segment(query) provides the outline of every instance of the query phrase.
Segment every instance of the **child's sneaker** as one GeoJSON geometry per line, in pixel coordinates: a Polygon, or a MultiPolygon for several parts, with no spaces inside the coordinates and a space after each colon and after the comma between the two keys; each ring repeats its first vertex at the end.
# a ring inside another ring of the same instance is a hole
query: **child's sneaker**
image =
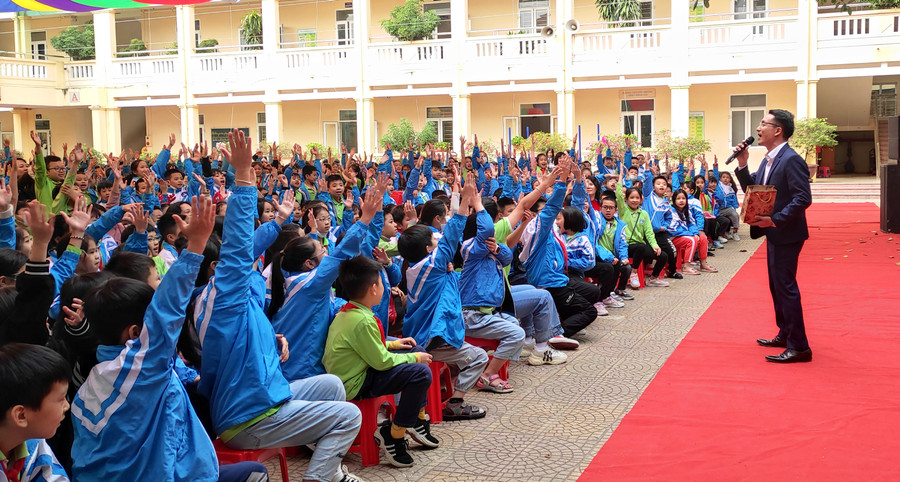
{"type": "Polygon", "coordinates": [[[563,335],[559,335],[549,339],[548,344],[553,348],[557,350],[575,350],[580,347],[580,343],[576,340],[562,336],[563,335]]]}
{"type": "Polygon", "coordinates": [[[730,240],[734,240],[734,233],[727,233],[726,236],[727,239],[730,240]]]}
{"type": "Polygon", "coordinates": [[[346,465],[341,464],[338,471],[332,479],[332,482],[364,482],[361,478],[350,473],[346,465]]]}
{"type": "Polygon", "coordinates": [[[524,344],[522,349],[520,353],[520,357],[524,357],[527,358],[532,352],[535,348],[535,342],[530,342],[532,343],[528,343],[524,344]]]}
{"type": "Polygon", "coordinates": [[[624,302],[616,300],[611,296],[608,297],[602,301],[603,305],[610,308],[623,308],[624,306],[624,302]]]}
{"type": "Polygon", "coordinates": [[[615,291],[610,293],[609,297],[619,302],[623,302],[623,300],[615,291]]]}
{"type": "Polygon", "coordinates": [[[606,316],[609,314],[603,302],[598,302],[594,304],[594,306],[597,311],[598,316],[606,316]]]}
{"type": "Polygon", "coordinates": [[[552,348],[547,348],[545,351],[541,352],[534,350],[528,358],[528,365],[537,366],[548,364],[549,365],[555,365],[564,363],[568,360],[566,354],[552,348]]]}
{"type": "Polygon", "coordinates": [[[409,454],[407,450],[408,443],[405,438],[393,438],[391,435],[391,424],[383,424],[375,433],[374,437],[378,445],[385,449],[389,462],[396,467],[408,467],[413,465],[413,459],[409,454]]]}
{"type": "Polygon", "coordinates": [[[646,286],[651,287],[668,287],[669,285],[668,281],[661,280],[657,278],[651,278],[646,281],[646,286]]]}
{"type": "Polygon", "coordinates": [[[421,445],[431,448],[438,448],[440,441],[430,433],[430,421],[426,419],[425,420],[417,418],[415,425],[413,427],[407,428],[407,431],[410,435],[412,439],[421,445]]]}
{"type": "Polygon", "coordinates": [[[724,238],[719,238],[719,240],[715,240],[713,243],[713,244],[716,249],[723,249],[724,247],[724,245],[720,240],[724,238]]]}
{"type": "Polygon", "coordinates": [[[618,290],[616,294],[620,299],[625,300],[633,300],[636,298],[632,294],[624,290],[618,290]]]}
{"type": "Polygon", "coordinates": [[[638,275],[636,272],[632,272],[629,279],[629,283],[632,289],[639,289],[640,287],[640,283],[638,275]]]}
{"type": "Polygon", "coordinates": [[[733,240],[738,241],[742,240],[741,239],[738,233],[739,232],[734,232],[732,235],[733,240]]]}
{"type": "Polygon", "coordinates": [[[722,236],[719,236],[716,241],[717,242],[720,244],[715,247],[719,248],[722,248],[725,243],[727,243],[728,239],[722,236]]]}

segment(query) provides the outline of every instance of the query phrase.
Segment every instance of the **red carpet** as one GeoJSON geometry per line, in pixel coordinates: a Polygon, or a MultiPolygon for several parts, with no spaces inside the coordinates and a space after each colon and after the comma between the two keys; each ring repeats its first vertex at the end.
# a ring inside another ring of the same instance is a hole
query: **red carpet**
{"type": "Polygon", "coordinates": [[[781,349],[759,347],[754,339],[777,334],[767,281],[765,244],[751,257],[680,344],[582,476],[582,480],[857,480],[900,480],[900,332],[900,236],[878,232],[879,209],[874,204],[818,204],[807,210],[811,237],[802,250],[798,279],[803,301],[807,333],[813,352],[813,363],[781,365],[765,362],[764,355],[780,353],[781,349]]]}

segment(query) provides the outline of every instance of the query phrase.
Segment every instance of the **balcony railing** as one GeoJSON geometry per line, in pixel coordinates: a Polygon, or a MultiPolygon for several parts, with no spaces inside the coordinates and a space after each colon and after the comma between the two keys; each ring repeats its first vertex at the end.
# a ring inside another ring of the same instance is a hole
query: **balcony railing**
{"type": "Polygon", "coordinates": [[[551,48],[548,39],[539,35],[518,35],[514,36],[487,38],[476,38],[467,40],[467,59],[492,62],[499,61],[503,59],[533,59],[550,56],[551,48]]]}
{"type": "Polygon", "coordinates": [[[176,76],[178,67],[178,56],[159,56],[157,57],[139,57],[124,59],[117,59],[113,61],[110,77],[113,84],[118,85],[126,85],[160,83],[160,85],[172,85],[166,82],[176,76]]]}
{"type": "Polygon", "coordinates": [[[281,50],[278,55],[282,59],[279,63],[279,67],[283,67],[294,70],[300,70],[327,67],[333,68],[352,65],[357,57],[353,46],[331,47],[326,46],[301,49],[281,50]]]}
{"type": "Polygon", "coordinates": [[[48,61],[10,58],[0,58],[0,78],[5,78],[26,80],[33,81],[55,81],[56,76],[57,62],[48,61]]]}
{"type": "Polygon", "coordinates": [[[752,48],[761,43],[782,43],[795,41],[794,35],[797,18],[779,18],[757,19],[723,22],[712,22],[694,23],[689,26],[689,38],[688,42],[691,48],[715,47],[733,47],[742,46],[752,48]]]}
{"type": "Polygon", "coordinates": [[[450,41],[440,40],[442,41],[430,41],[411,43],[397,43],[385,45],[374,45],[369,47],[370,58],[375,66],[388,68],[392,66],[408,68],[427,68],[436,63],[440,63],[450,59],[450,41]]]}
{"type": "MultiPolygon", "coordinates": [[[[900,10],[889,10],[862,12],[854,12],[852,16],[845,13],[823,15],[818,18],[818,40],[817,45],[819,53],[817,58],[821,66],[829,65],[841,69],[855,64],[896,62],[896,47],[900,42],[900,10]]],[[[831,75],[824,71],[820,73],[826,77],[831,75]]],[[[840,75],[833,70],[831,74],[840,75]]]]}

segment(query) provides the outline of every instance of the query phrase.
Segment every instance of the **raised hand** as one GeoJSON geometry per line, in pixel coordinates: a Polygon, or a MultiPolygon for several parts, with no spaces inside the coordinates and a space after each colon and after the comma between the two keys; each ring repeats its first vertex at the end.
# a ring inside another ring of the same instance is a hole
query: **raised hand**
{"type": "Polygon", "coordinates": [[[243,132],[237,129],[228,134],[229,142],[229,149],[223,149],[223,151],[229,159],[229,163],[236,168],[236,178],[245,181],[249,181],[255,185],[255,175],[252,169],[252,164],[251,139],[245,136],[243,132]]]}
{"type": "Polygon", "coordinates": [[[74,206],[71,215],[64,212],[65,211],[60,212],[73,235],[82,235],[90,223],[90,217],[91,208],[83,195],[80,195],[74,198],[74,206]]]}
{"type": "Polygon", "coordinates": [[[202,196],[191,198],[192,216],[190,224],[188,224],[178,215],[174,215],[173,217],[181,232],[188,240],[187,249],[196,254],[202,254],[215,224],[215,210],[209,197],[201,195],[202,196]]]}
{"type": "Polygon", "coordinates": [[[84,319],[83,302],[80,298],[72,298],[71,308],[65,305],[61,306],[61,309],[64,314],[64,321],[68,326],[75,327],[80,326],[84,319]]]}
{"type": "Polygon", "coordinates": [[[294,198],[292,193],[289,191],[284,191],[280,197],[276,195],[273,196],[273,204],[277,212],[276,219],[277,223],[281,224],[288,219],[290,219],[293,213],[293,202],[294,198]]]}
{"type": "Polygon", "coordinates": [[[165,149],[171,150],[172,146],[176,143],[176,138],[174,133],[169,134],[168,145],[165,149]]]}
{"type": "Polygon", "coordinates": [[[411,201],[406,201],[404,204],[404,217],[409,221],[411,225],[416,223],[418,219],[416,210],[411,201]]]}
{"type": "Polygon", "coordinates": [[[132,212],[133,223],[135,227],[135,233],[145,233],[150,222],[151,221],[150,214],[144,210],[141,204],[135,204],[140,208],[132,212]]]}
{"type": "MultiPolygon", "coordinates": [[[[4,177],[0,176],[0,212],[4,212],[8,210],[12,205],[13,198],[13,194],[11,186],[7,184],[4,177]]],[[[10,177],[11,183],[17,183],[16,179],[13,173],[10,177]]],[[[15,160],[11,164],[15,165],[15,160]]]]}
{"type": "Polygon", "coordinates": [[[34,132],[36,131],[30,131],[30,135],[35,145],[35,150],[34,148],[35,154],[42,152],[41,151],[41,140],[39,136],[34,132]]]}
{"type": "Polygon", "coordinates": [[[392,262],[390,258],[386,253],[386,252],[383,248],[375,247],[372,252],[372,257],[384,266],[389,266],[392,262]]]}
{"type": "Polygon", "coordinates": [[[70,160],[74,160],[79,166],[83,162],[85,158],[85,154],[82,147],[82,145],[79,141],[75,146],[70,155],[70,160]]]}
{"type": "Polygon", "coordinates": [[[383,196],[374,191],[369,190],[364,197],[361,207],[362,213],[359,220],[364,224],[368,224],[374,217],[375,213],[381,210],[383,206],[383,196]]]}
{"type": "Polygon", "coordinates": [[[313,213],[314,209],[309,209],[307,212],[307,227],[309,227],[311,233],[318,233],[318,223],[316,218],[313,213]]]}

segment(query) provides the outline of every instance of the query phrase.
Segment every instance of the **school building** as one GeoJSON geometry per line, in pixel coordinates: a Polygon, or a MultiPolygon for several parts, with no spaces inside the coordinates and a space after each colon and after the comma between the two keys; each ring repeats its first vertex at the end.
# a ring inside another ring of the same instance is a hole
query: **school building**
{"type": "MultiPolygon", "coordinates": [[[[585,145],[601,133],[635,133],[649,149],[659,129],[707,137],[720,158],[751,134],[768,108],[787,108],[799,117],[825,117],[839,128],[841,144],[821,162],[843,173],[849,156],[854,172],[866,172],[887,158],[887,117],[896,115],[897,84],[900,79],[900,10],[871,10],[864,4],[850,15],[812,0],[714,0],[707,9],[691,0],[641,0],[642,19],[625,25],[602,21],[593,0],[425,0],[424,7],[441,18],[431,39],[400,43],[380,25],[403,0],[264,0],[137,8],[75,13],[53,11],[0,14],[0,132],[18,148],[30,146],[29,130],[36,129],[48,147],[60,151],[62,144],[83,140],[108,153],[149,143],[156,152],[172,131],[187,143],[221,140],[227,127],[247,128],[257,140],[348,145],[362,151],[381,151],[378,140],[390,124],[407,117],[417,129],[434,120],[442,142],[477,133],[482,140],[539,131],[573,134],[581,127],[585,145]],[[74,61],[49,41],[69,26],[94,25],[95,59],[74,61]],[[254,11],[261,12],[262,41],[247,45],[240,33],[243,17],[254,11]],[[123,51],[136,38],[147,47],[136,54],[123,51]],[[201,47],[201,42],[215,39],[217,46],[201,47]]],[[[763,157],[757,146],[752,159],[763,157]]]]}

